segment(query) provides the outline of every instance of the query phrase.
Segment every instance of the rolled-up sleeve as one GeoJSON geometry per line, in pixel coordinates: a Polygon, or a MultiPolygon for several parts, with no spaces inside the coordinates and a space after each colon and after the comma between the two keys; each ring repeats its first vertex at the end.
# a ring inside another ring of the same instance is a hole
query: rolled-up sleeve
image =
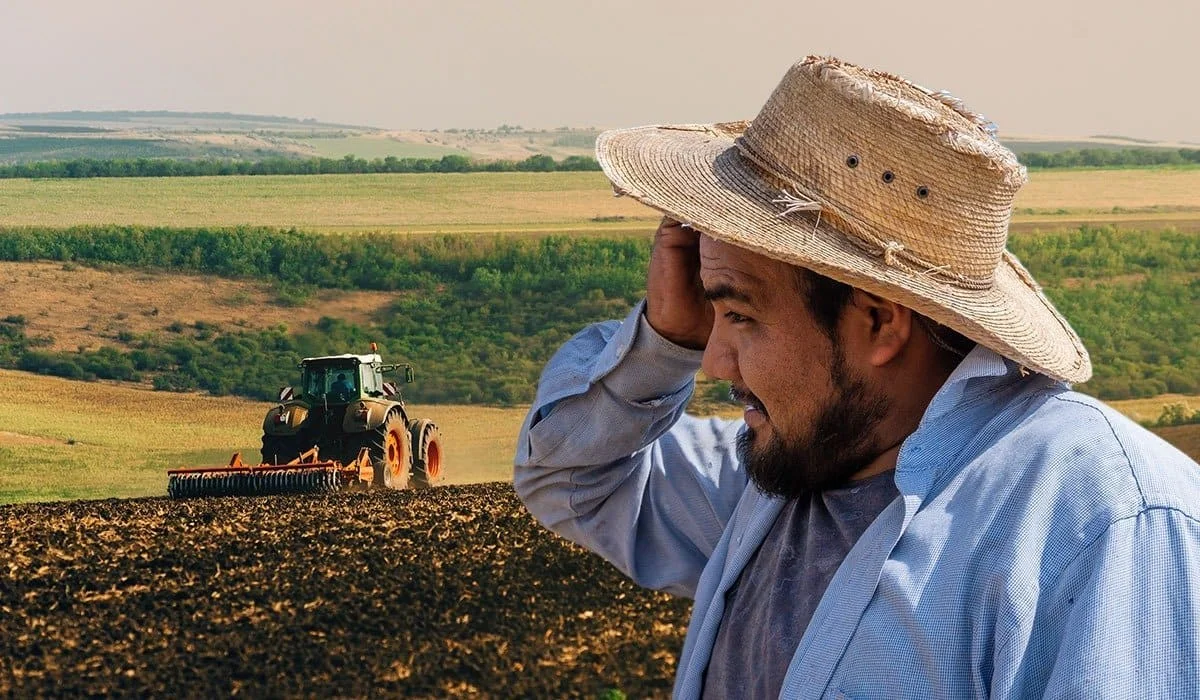
{"type": "Polygon", "coordinates": [[[694,418],[683,413],[692,392],[702,353],[677,346],[659,336],[645,321],[640,303],[623,321],[592,325],[566,343],[553,357],[542,374],[535,401],[521,430],[515,461],[514,486],[529,510],[549,529],[601,555],[641,585],[691,597],[701,573],[747,484],[734,447],[741,422],[694,418]]]}

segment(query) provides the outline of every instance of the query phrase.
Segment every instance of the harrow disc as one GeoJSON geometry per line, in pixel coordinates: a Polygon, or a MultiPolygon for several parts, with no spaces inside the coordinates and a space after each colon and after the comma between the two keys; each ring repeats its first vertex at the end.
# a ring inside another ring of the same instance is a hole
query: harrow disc
{"type": "Polygon", "coordinates": [[[311,469],[299,470],[254,472],[170,474],[168,481],[168,495],[173,498],[186,498],[216,496],[253,496],[335,492],[341,490],[345,484],[341,473],[337,468],[311,469]]]}

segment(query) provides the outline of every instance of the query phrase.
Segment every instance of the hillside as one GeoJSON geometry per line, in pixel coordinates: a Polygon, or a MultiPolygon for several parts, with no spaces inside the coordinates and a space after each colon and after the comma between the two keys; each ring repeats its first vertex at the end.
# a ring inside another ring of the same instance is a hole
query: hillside
{"type": "Polygon", "coordinates": [[[273,156],[340,158],[349,155],[365,158],[399,157],[434,158],[453,153],[480,160],[521,160],[533,154],[547,154],[559,159],[574,155],[592,155],[596,129],[527,129],[505,126],[493,129],[405,130],[327,123],[311,119],[223,113],[152,111],[69,112],[0,114],[0,163],[87,158],[181,158],[260,159],[273,156]]]}
{"type": "Polygon", "coordinates": [[[151,111],[68,112],[0,114],[0,163],[87,158],[179,158],[260,159],[271,156],[294,156],[311,155],[315,152],[301,143],[303,139],[331,136],[341,137],[376,132],[373,128],[325,123],[314,120],[269,116],[222,113],[151,111]]]}
{"type": "Polygon", "coordinates": [[[259,330],[285,326],[298,330],[328,316],[367,326],[394,301],[394,294],[367,290],[318,290],[299,305],[281,297],[277,285],[268,281],[226,279],[214,276],[177,274],[151,270],[103,269],[72,264],[44,262],[20,263],[0,262],[0,282],[21,293],[2,296],[3,314],[25,316],[29,335],[52,339],[46,349],[70,351],[116,345],[118,336],[124,333],[139,335],[165,331],[174,324],[227,324],[238,328],[259,330]]]}
{"type": "MultiPolygon", "coordinates": [[[[292,117],[206,112],[141,111],[76,111],[62,112],[0,114],[0,163],[73,158],[123,158],[146,157],[255,159],[272,155],[340,157],[351,155],[364,158],[439,157],[454,153],[481,160],[521,160],[533,154],[546,154],[558,159],[576,155],[591,155],[600,127],[526,128],[508,125],[491,128],[455,128],[424,130],[330,123],[292,117]]],[[[1194,148],[1198,145],[1184,142],[1161,142],[1111,135],[1101,135],[1071,138],[1024,135],[1003,135],[1001,141],[1018,154],[1089,149],[1194,148]]]]}

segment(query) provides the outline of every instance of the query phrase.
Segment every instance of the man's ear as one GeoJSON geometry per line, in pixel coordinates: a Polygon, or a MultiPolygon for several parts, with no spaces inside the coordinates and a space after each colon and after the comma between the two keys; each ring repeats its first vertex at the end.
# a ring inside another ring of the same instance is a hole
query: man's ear
{"type": "Polygon", "coordinates": [[[908,344],[912,334],[914,320],[912,311],[906,307],[858,289],[854,289],[845,319],[850,325],[844,330],[855,335],[853,342],[857,346],[866,362],[875,367],[883,367],[901,354],[908,344]]]}

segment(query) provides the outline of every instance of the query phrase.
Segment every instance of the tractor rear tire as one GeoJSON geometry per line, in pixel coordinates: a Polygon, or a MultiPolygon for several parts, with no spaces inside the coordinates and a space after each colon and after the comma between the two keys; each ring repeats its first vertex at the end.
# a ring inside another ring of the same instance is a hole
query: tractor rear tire
{"type": "Polygon", "coordinates": [[[414,488],[429,488],[441,482],[444,477],[442,469],[444,456],[441,433],[438,427],[429,419],[412,420],[409,426],[413,455],[412,481],[414,488]]]}
{"type": "Polygon", "coordinates": [[[261,457],[264,464],[284,464],[298,457],[302,451],[299,447],[297,437],[293,436],[263,434],[262,441],[261,457]]]}
{"type": "Polygon", "coordinates": [[[408,488],[412,466],[411,440],[403,416],[398,412],[393,412],[376,431],[371,441],[370,451],[374,467],[374,486],[397,490],[408,488]]]}

